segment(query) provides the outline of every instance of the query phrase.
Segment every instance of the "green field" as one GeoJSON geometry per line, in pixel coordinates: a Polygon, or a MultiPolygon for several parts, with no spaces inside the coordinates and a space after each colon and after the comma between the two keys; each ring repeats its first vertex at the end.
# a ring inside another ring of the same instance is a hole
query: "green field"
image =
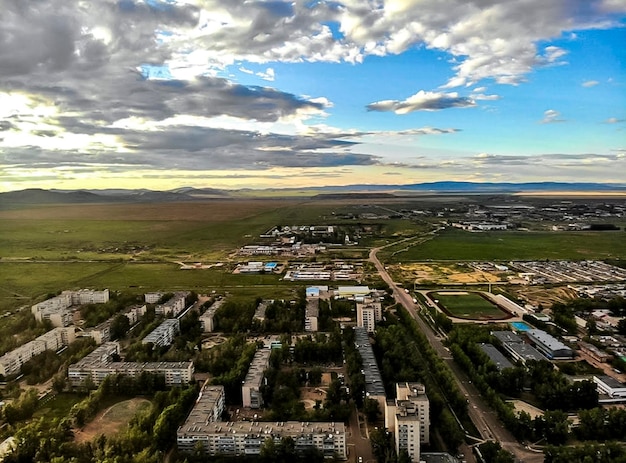
{"type": "Polygon", "coordinates": [[[427,295],[433,300],[436,300],[441,308],[450,315],[457,318],[476,319],[499,319],[506,318],[508,314],[500,309],[494,304],[477,293],[471,292],[461,292],[458,294],[446,294],[446,292],[432,292],[427,295]]]}
{"type": "Polygon", "coordinates": [[[435,260],[447,260],[462,261],[485,260],[507,261],[512,260],[540,260],[544,259],[557,260],[576,260],[616,258],[626,258],[626,235],[623,231],[607,232],[517,232],[513,231],[474,233],[451,229],[447,229],[439,234],[433,239],[393,255],[394,248],[387,249],[382,255],[388,263],[401,262],[435,260]]]}

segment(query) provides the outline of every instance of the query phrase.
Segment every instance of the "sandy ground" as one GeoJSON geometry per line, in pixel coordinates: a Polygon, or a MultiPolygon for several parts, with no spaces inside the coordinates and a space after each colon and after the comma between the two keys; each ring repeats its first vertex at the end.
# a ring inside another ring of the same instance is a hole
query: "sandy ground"
{"type": "Polygon", "coordinates": [[[452,265],[448,266],[443,264],[432,265],[420,263],[413,264],[404,264],[399,267],[404,274],[412,274],[418,284],[423,281],[429,281],[441,284],[452,283],[465,283],[469,284],[476,283],[494,283],[504,281],[498,274],[483,271],[479,271],[469,267],[461,269],[452,265]]]}

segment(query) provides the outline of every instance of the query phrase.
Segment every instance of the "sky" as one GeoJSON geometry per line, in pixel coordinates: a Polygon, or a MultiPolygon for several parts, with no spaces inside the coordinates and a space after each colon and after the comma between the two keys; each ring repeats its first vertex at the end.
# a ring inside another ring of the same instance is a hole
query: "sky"
{"type": "Polygon", "coordinates": [[[365,184],[395,185],[439,181],[512,182],[540,181],[626,183],[626,0],[130,0],[0,0],[0,192],[31,188],[68,189],[147,188],[160,191],[183,187],[236,188],[271,188],[365,184]]]}

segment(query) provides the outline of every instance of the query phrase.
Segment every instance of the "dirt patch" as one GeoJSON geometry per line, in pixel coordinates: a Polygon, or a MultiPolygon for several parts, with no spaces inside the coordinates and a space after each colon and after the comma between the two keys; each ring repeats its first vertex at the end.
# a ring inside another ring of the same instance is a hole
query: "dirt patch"
{"type": "Polygon", "coordinates": [[[448,265],[415,263],[413,264],[402,264],[398,269],[403,276],[411,275],[415,280],[417,284],[427,281],[441,284],[464,283],[468,284],[477,283],[495,283],[503,280],[498,274],[476,270],[468,266],[461,266],[454,264],[448,265]]]}
{"type": "Polygon", "coordinates": [[[95,418],[82,429],[74,429],[75,441],[79,443],[89,441],[101,434],[108,436],[113,435],[125,427],[137,412],[150,406],[150,402],[146,399],[134,398],[116,404],[99,413],[95,418]]]}
{"type": "Polygon", "coordinates": [[[305,409],[309,410],[313,409],[316,404],[316,400],[320,402],[320,406],[321,408],[326,397],[326,389],[319,387],[305,387],[301,389],[301,401],[305,404],[305,409]]]}

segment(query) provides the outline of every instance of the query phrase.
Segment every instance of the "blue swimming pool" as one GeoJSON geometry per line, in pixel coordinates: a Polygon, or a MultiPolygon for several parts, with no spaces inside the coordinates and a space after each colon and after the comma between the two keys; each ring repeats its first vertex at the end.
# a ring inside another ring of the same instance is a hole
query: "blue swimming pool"
{"type": "Polygon", "coordinates": [[[265,267],[268,268],[272,268],[272,269],[276,267],[277,267],[277,263],[275,262],[269,262],[265,264],[265,267]]]}
{"type": "Polygon", "coordinates": [[[510,323],[513,328],[518,331],[527,331],[533,328],[524,322],[512,322],[510,323]]]}

